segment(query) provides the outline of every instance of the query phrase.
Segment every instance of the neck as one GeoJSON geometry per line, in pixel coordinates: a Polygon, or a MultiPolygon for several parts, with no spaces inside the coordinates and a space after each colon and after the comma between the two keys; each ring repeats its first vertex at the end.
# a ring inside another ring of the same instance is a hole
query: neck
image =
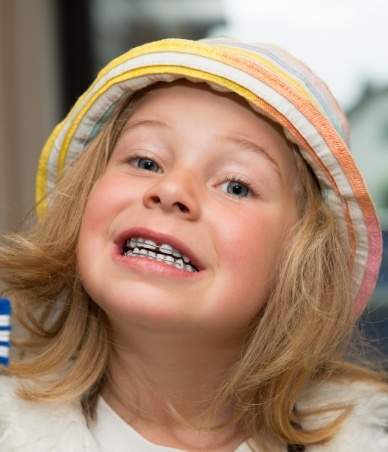
{"type": "Polygon", "coordinates": [[[201,436],[201,448],[206,442],[206,450],[229,450],[226,443],[231,443],[234,451],[241,440],[233,427],[209,433],[209,427],[219,426],[230,420],[230,411],[227,405],[216,411],[215,416],[210,416],[215,394],[222,383],[227,372],[240,355],[241,344],[228,343],[208,344],[199,335],[167,333],[158,334],[142,330],[125,336],[113,335],[114,350],[111,358],[109,379],[103,391],[103,396],[107,402],[124,420],[150,441],[175,447],[182,447],[186,450],[197,450],[186,443],[199,444],[198,434],[201,436]]]}

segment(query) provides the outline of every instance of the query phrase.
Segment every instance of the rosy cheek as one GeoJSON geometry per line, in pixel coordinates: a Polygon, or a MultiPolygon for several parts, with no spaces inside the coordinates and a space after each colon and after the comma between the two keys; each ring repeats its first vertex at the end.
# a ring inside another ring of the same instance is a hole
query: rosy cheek
{"type": "Polygon", "coordinates": [[[93,248],[94,241],[99,238],[105,226],[105,221],[107,217],[110,204],[109,199],[109,193],[105,190],[103,186],[97,184],[89,197],[82,220],[79,241],[79,249],[80,251],[93,248]]]}
{"type": "Polygon", "coordinates": [[[229,219],[229,224],[220,235],[220,241],[229,244],[224,250],[228,255],[227,263],[235,270],[239,269],[249,272],[251,268],[261,269],[260,273],[265,273],[271,268],[277,257],[279,247],[282,241],[284,233],[284,218],[263,212],[258,215],[249,215],[237,218],[229,219]],[[264,261],[267,264],[263,265],[264,261]]]}
{"type": "Polygon", "coordinates": [[[229,226],[227,229],[228,240],[233,241],[230,243],[235,243],[237,251],[240,248],[246,250],[249,245],[254,247],[256,242],[260,241],[262,234],[270,229],[270,221],[267,219],[265,214],[261,215],[251,216],[249,214],[244,216],[240,215],[235,217],[229,221],[229,226]]]}
{"type": "Polygon", "coordinates": [[[85,210],[83,221],[90,223],[90,226],[99,227],[97,221],[102,219],[110,214],[118,203],[120,197],[123,190],[116,189],[116,184],[114,180],[111,180],[105,177],[98,182],[91,193],[85,210]]]}

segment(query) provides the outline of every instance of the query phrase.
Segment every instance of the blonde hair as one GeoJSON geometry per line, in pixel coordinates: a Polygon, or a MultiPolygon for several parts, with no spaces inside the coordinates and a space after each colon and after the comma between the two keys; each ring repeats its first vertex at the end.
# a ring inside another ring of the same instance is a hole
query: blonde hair
{"type": "Polygon", "coordinates": [[[300,155],[296,154],[299,179],[297,198],[298,202],[299,220],[285,240],[274,279],[272,289],[265,307],[259,314],[252,334],[241,359],[235,366],[221,390],[217,403],[219,407],[231,397],[236,408],[234,421],[242,424],[242,430],[259,443],[262,438],[270,436],[269,451],[274,437],[285,443],[308,445],[322,442],[329,439],[338,429],[350,409],[341,409],[336,421],[312,432],[301,429],[304,417],[311,416],[314,412],[302,413],[295,410],[298,398],[307,386],[330,378],[365,379],[376,382],[381,381],[377,374],[345,361],[352,340],[356,321],[350,284],[350,253],[346,233],[341,229],[322,197],[315,177],[300,155]]]}
{"type": "MultiPolygon", "coordinates": [[[[339,416],[337,421],[318,430],[307,431],[300,428],[304,413],[295,412],[296,400],[308,385],[332,377],[380,381],[378,375],[345,362],[355,322],[350,283],[350,253],[346,236],[325,204],[314,176],[296,149],[295,153],[300,179],[296,188],[299,220],[285,241],[267,302],[252,324],[241,359],[230,371],[213,404],[213,413],[230,402],[234,408],[234,415],[230,422],[238,425],[253,442],[261,443],[263,437],[276,438],[282,443],[305,444],[318,443],[329,439],[339,427],[344,416],[339,416]]],[[[8,374],[35,381],[19,395],[29,400],[59,401],[80,399],[88,419],[93,418],[97,397],[107,375],[112,344],[108,336],[108,324],[105,314],[90,298],[82,287],[76,265],[77,241],[84,209],[90,192],[103,171],[124,124],[144,96],[144,92],[138,92],[134,97],[121,99],[107,122],[58,184],[54,193],[50,194],[50,205],[39,220],[21,234],[6,234],[0,247],[0,277],[13,301],[15,318],[28,336],[14,340],[14,346],[22,352],[13,359],[8,374]]]]}

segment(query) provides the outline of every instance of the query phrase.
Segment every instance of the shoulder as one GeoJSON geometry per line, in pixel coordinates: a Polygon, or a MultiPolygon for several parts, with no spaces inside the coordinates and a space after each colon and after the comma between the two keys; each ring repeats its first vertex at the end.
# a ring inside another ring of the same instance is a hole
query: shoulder
{"type": "Polygon", "coordinates": [[[338,451],[345,452],[379,452],[388,451],[388,393],[381,386],[364,382],[332,381],[316,385],[304,392],[297,405],[298,410],[303,411],[331,406],[339,408],[316,416],[311,416],[303,423],[302,427],[308,429],[318,428],[331,421],[335,420],[341,413],[340,409],[347,406],[352,409],[335,437],[328,443],[324,445],[306,447],[306,452],[334,452],[338,451]]]}
{"type": "Polygon", "coordinates": [[[75,452],[97,452],[98,449],[92,436],[89,431],[79,403],[65,402],[31,402],[20,399],[16,393],[21,384],[18,380],[4,376],[0,376],[0,450],[29,452],[38,451],[54,451],[63,452],[71,450],[75,452]]]}

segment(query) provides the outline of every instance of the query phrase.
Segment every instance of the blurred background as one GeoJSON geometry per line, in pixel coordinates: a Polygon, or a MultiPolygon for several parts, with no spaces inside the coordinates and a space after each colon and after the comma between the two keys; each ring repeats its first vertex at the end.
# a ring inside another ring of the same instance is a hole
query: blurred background
{"type": "MultiPolygon", "coordinates": [[[[40,150],[52,129],[64,116],[74,102],[93,80],[99,69],[114,57],[139,44],[166,37],[175,37],[196,39],[213,35],[230,35],[249,41],[271,42],[284,47],[307,64],[326,81],[347,113],[352,129],[352,150],[364,174],[374,199],[382,222],[385,249],[379,283],[374,295],[370,316],[380,319],[388,317],[388,28],[388,1],[382,0],[224,0],[0,0],[0,229],[7,230],[15,227],[34,202],[34,178],[40,150]]],[[[388,338],[388,328],[382,322],[379,326],[379,331],[385,328],[388,338]]]]}

